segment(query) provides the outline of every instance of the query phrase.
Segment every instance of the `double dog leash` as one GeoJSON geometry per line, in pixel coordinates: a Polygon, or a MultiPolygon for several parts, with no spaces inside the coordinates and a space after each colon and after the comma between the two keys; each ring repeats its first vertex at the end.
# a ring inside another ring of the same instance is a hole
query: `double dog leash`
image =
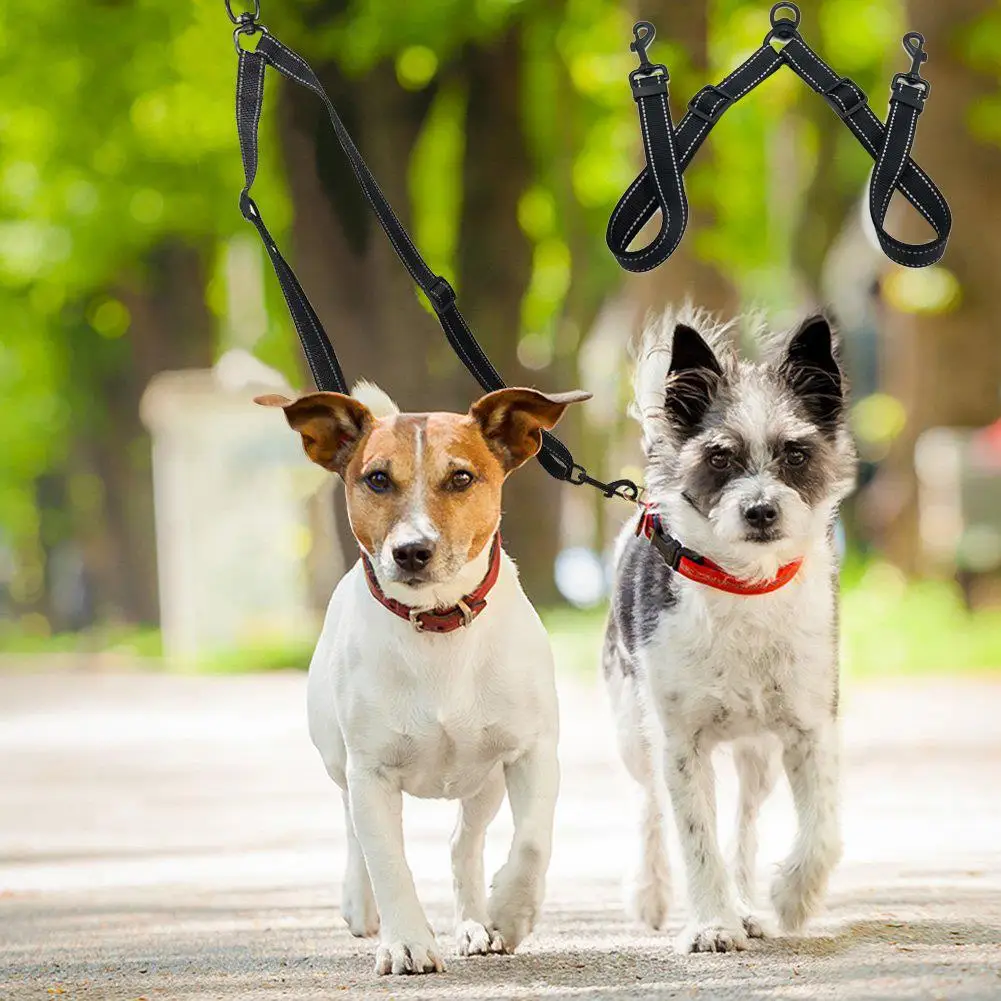
{"type": "Polygon", "coordinates": [[[724,112],[782,67],[788,66],[825,99],[876,163],[869,191],[869,212],[882,250],[893,263],[917,269],[936,263],[943,256],[952,224],[951,213],[942,193],[910,156],[919,117],[932,87],[921,75],[921,67],[928,58],[921,33],[911,31],[903,37],[903,47],[911,59],[910,70],[893,76],[888,117],[885,126],[872,111],[865,92],[849,78],[838,75],[809,47],[798,32],[802,14],[795,3],[781,2],[771,7],[771,27],[760,48],[717,85],[706,86],[693,97],[684,116],[675,128],[668,103],[669,72],[665,65],[652,63],[646,54],[657,32],[649,21],[637,22],[631,47],[641,63],[628,77],[638,109],[647,165],[624,193],[611,215],[605,241],[620,265],[629,272],[649,271],[667,260],[679,245],[688,223],[688,204],[682,175],[724,112]],[[912,246],[889,235],[883,227],[893,191],[898,190],[933,227],[936,239],[912,246]],[[661,229],[645,248],[628,250],[637,233],[659,211],[661,215],[661,229]],[[791,12],[792,18],[779,16],[781,11],[791,12]]]}
{"type": "MultiPolygon", "coordinates": [[[[761,48],[718,85],[705,87],[690,101],[689,110],[675,130],[667,101],[669,73],[664,65],[651,63],[646,53],[656,34],[652,23],[637,22],[631,47],[641,62],[628,78],[639,110],[647,165],[626,191],[610,218],[605,240],[623,269],[636,272],[651,270],[671,256],[683,237],[689,214],[682,173],[725,110],[783,65],[788,65],[826,99],[877,163],[870,186],[870,210],[882,248],[891,260],[909,267],[924,267],[941,259],[952,224],[948,205],[934,184],[910,158],[916,124],[931,86],[919,73],[926,56],[923,36],[910,32],[903,41],[912,61],[911,70],[894,76],[887,125],[883,125],[868,107],[866,95],[849,78],[839,77],[804,42],[798,32],[800,12],[794,3],[778,3],[771,9],[771,28],[761,48]],[[899,190],[935,229],[938,239],[918,246],[907,245],[886,234],[883,224],[893,191],[899,190]],[[638,232],[660,210],[661,230],[649,246],[635,251],[627,249],[638,232]],[[793,12],[793,19],[777,17],[783,9],[793,12]]],[[[372,210],[407,271],[429,301],[454,352],[484,390],[491,393],[506,385],[476,340],[458,308],[453,286],[429,268],[389,203],[310,65],[260,24],[261,0],[252,0],[254,10],[235,12],[232,0],[224,0],[238,57],[236,120],[246,183],[240,194],[240,211],[258,232],[275,271],[317,388],[346,394],[349,390],[331,341],[294,272],[278,248],[250,192],[258,170],[258,137],[267,66],[276,70],[287,80],[311,91],[324,102],[337,139],[372,210]],[[243,47],[242,40],[260,35],[254,50],[243,47]]],[[[604,495],[639,502],[641,488],[628,478],[605,482],[590,476],[556,435],[544,430],[538,459],[546,471],[559,481],[598,488],[604,495]]]]}

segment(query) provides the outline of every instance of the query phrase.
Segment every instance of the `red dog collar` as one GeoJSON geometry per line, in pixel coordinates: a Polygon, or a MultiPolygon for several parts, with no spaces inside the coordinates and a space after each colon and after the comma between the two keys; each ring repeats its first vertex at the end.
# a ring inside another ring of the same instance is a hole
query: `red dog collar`
{"type": "Polygon", "coordinates": [[[501,562],[501,541],[499,533],[493,539],[488,572],[482,582],[474,591],[460,599],[455,606],[442,610],[429,610],[421,612],[388,596],[382,591],[368,557],[362,552],[362,560],[366,578],[370,591],[379,603],[399,617],[410,621],[418,632],[448,633],[470,624],[487,606],[486,597],[498,579],[501,562]]]}
{"type": "Polygon", "coordinates": [[[801,567],[803,560],[797,559],[779,568],[776,578],[765,582],[746,581],[731,575],[709,559],[685,547],[665,530],[659,513],[654,504],[644,504],[636,529],[636,535],[644,535],[661,554],[673,570],[686,578],[727,593],[746,596],[761,595],[776,591],[793,579],[801,567]]]}

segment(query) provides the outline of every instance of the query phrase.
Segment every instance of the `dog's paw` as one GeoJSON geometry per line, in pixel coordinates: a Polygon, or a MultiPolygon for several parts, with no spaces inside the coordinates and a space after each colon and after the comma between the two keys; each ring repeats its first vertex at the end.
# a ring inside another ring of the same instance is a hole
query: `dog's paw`
{"type": "Polygon", "coordinates": [[[374,937],[380,932],[380,920],[374,899],[370,895],[350,895],[346,893],[341,905],[341,914],[351,934],[356,937],[374,937]]]}
{"type": "Polygon", "coordinates": [[[629,916],[655,930],[660,930],[666,925],[669,908],[669,896],[666,888],[662,883],[649,881],[643,882],[638,881],[630,890],[627,908],[629,916]]]}
{"type": "Polygon", "coordinates": [[[822,901],[827,886],[827,872],[800,865],[782,865],[771,887],[771,899],[783,931],[792,934],[800,932],[809,917],[816,912],[822,901]]]}
{"type": "Polygon", "coordinates": [[[408,941],[401,940],[381,944],[376,952],[375,971],[377,975],[403,975],[445,972],[445,965],[440,955],[436,941],[432,937],[422,940],[415,939],[408,941]]]}
{"type": "Polygon", "coordinates": [[[766,939],[772,937],[773,930],[765,919],[753,913],[748,912],[741,915],[741,919],[745,932],[749,939],[766,939]]]}
{"type": "Polygon", "coordinates": [[[475,920],[465,920],[460,923],[456,929],[455,935],[459,956],[487,955],[505,952],[504,942],[500,932],[493,928],[487,928],[475,920]]]}
{"type": "Polygon", "coordinates": [[[703,923],[692,922],[677,936],[674,943],[676,951],[682,954],[706,952],[720,953],[746,950],[748,946],[748,937],[742,924],[719,921],[710,921],[703,923]]]}
{"type": "Polygon", "coordinates": [[[498,873],[494,880],[488,908],[491,926],[500,936],[506,953],[513,952],[524,938],[533,930],[541,905],[540,882],[531,870],[526,873],[512,868],[508,862],[498,873]]]}
{"type": "Polygon", "coordinates": [[[523,901],[514,906],[491,907],[491,933],[499,939],[503,953],[513,953],[519,944],[530,934],[534,927],[538,909],[536,904],[523,901]]]}

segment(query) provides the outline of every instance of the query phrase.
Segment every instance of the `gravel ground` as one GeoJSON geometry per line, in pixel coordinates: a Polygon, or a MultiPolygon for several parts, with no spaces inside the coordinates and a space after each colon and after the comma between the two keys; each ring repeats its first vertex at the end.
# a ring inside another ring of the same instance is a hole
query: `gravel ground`
{"type": "MultiPolygon", "coordinates": [[[[373,943],[351,939],[337,913],[344,849],[339,798],[306,738],[302,674],[200,679],[141,674],[4,674],[0,684],[0,1000],[48,999],[497,998],[754,998],[1001,999],[1001,684],[965,681],[915,682],[851,688],[845,698],[844,860],[834,878],[827,909],[801,938],[756,942],[741,955],[678,957],[668,947],[683,912],[680,872],[672,928],[656,936],[627,921],[620,906],[622,877],[631,864],[634,830],[632,788],[616,759],[601,691],[574,678],[561,678],[564,779],[547,904],[541,925],[516,956],[459,960],[451,938],[447,841],[453,818],[452,804],[407,801],[407,850],[429,918],[441,932],[449,969],[445,976],[399,979],[373,976],[373,943]]],[[[787,792],[781,789],[763,817],[762,890],[772,865],[789,845],[793,828],[787,792]]],[[[511,828],[504,813],[491,829],[487,863],[499,865],[511,828]]],[[[723,818],[734,800],[730,763],[720,763],[723,818]]]]}

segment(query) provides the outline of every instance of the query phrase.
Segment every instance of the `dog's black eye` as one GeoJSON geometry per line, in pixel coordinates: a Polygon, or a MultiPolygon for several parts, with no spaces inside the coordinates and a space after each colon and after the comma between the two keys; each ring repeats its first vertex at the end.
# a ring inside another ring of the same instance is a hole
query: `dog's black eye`
{"type": "Polygon", "coordinates": [[[708,458],[708,462],[714,469],[722,471],[730,467],[731,459],[730,455],[726,451],[718,450],[711,453],[708,458]]]}
{"type": "Polygon", "coordinates": [[[391,481],[387,473],[380,470],[376,470],[364,477],[364,481],[371,491],[379,494],[387,492],[391,486],[391,481]]]}
{"type": "Polygon", "coordinates": [[[804,465],[808,458],[808,453],[804,449],[796,447],[792,447],[786,450],[785,460],[787,464],[794,467],[804,465]]]}
{"type": "Polygon", "coordinates": [[[453,473],[449,479],[447,485],[448,489],[458,492],[464,491],[472,484],[474,477],[472,473],[464,470],[460,470],[453,473]]]}

